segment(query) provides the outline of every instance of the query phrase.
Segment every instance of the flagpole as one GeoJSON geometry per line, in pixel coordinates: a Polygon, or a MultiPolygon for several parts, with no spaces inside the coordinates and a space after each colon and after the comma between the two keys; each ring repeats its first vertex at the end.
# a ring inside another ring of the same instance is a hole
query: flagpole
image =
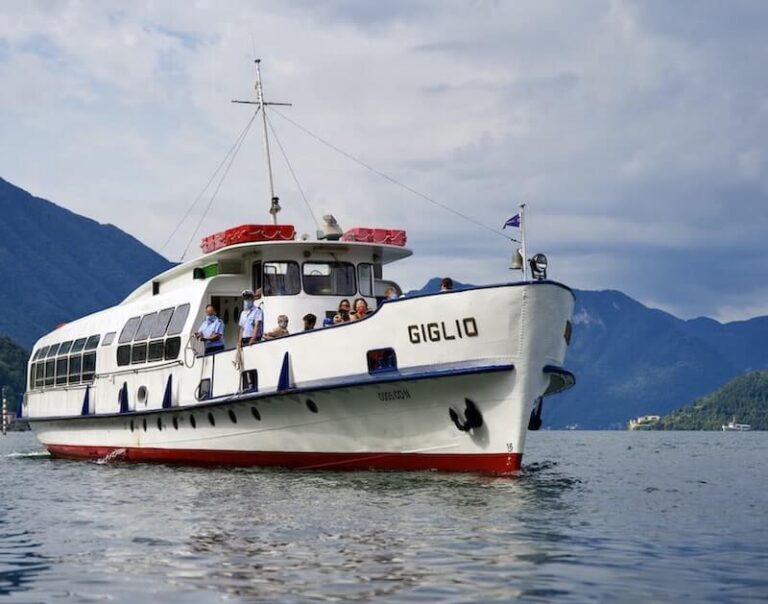
{"type": "Polygon", "coordinates": [[[526,281],[528,280],[528,260],[526,246],[526,238],[525,219],[524,212],[526,203],[520,204],[520,217],[521,239],[521,248],[523,260],[523,280],[526,281]]]}

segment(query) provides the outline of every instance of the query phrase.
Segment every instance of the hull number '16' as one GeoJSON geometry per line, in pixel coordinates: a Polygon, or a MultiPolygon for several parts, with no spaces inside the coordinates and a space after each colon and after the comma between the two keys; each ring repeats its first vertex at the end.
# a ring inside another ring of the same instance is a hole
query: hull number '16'
{"type": "Polygon", "coordinates": [[[432,342],[447,341],[478,336],[478,330],[475,317],[467,317],[469,318],[457,319],[452,323],[444,321],[408,325],[408,331],[410,342],[414,344],[419,344],[425,342],[432,342]]]}

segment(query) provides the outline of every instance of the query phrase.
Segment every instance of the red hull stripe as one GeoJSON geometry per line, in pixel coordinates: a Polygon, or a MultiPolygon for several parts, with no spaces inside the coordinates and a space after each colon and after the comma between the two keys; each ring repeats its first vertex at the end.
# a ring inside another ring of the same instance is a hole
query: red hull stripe
{"type": "Polygon", "coordinates": [[[472,454],[368,453],[335,453],[247,451],[151,448],[124,448],[63,445],[47,445],[49,452],[56,457],[79,459],[96,459],[108,457],[116,461],[181,463],[185,464],[204,465],[282,467],[306,470],[324,469],[335,470],[433,470],[455,472],[473,472],[499,474],[514,473],[520,469],[522,455],[514,453],[472,454]]]}

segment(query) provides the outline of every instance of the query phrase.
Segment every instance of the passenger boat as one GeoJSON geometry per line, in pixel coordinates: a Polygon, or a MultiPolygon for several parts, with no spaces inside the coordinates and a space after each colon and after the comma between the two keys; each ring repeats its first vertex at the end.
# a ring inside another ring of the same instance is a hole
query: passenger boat
{"type": "MultiPolygon", "coordinates": [[[[562,366],[571,334],[572,290],[547,278],[542,255],[533,258],[534,275],[528,279],[526,262],[522,280],[438,293],[385,299],[384,290],[398,284],[384,278],[384,269],[411,256],[403,229],[360,227],[343,231],[329,216],[317,239],[297,238],[294,226],[276,224],[278,201],[272,196],[272,224],[240,226],[203,238],[201,256],[176,266],[146,282],[117,305],[59,327],[36,342],[30,359],[23,413],[42,444],[56,457],[222,465],[244,465],[337,470],[363,469],[463,471],[505,474],[519,470],[528,430],[540,427],[543,399],[570,387],[576,378],[562,366]],[[278,314],[288,315],[290,335],[242,347],[238,345],[238,324],[244,289],[261,290],[265,327],[273,327],[278,314]],[[211,303],[225,324],[225,350],[205,356],[193,335],[211,303]],[[323,318],[334,314],[342,298],[365,298],[373,312],[361,320],[320,328],[323,318]],[[318,327],[308,331],[297,330],[307,312],[318,316],[318,327]]],[[[265,106],[258,76],[257,94],[262,116],[265,106]]]]}
{"type": "Polygon", "coordinates": [[[731,421],[726,424],[721,425],[721,430],[725,432],[728,431],[751,431],[752,429],[750,424],[737,423],[735,417],[731,421]]]}

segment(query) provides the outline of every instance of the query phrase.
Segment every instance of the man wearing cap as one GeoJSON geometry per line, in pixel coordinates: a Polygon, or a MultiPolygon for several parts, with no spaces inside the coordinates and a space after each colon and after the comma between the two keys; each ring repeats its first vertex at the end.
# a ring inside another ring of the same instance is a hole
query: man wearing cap
{"type": "Polygon", "coordinates": [[[253,344],[261,339],[263,331],[263,311],[255,304],[255,300],[261,298],[261,290],[257,290],[255,295],[253,291],[247,289],[242,292],[244,303],[244,307],[239,319],[240,331],[239,338],[242,346],[247,346],[253,344]]]}
{"type": "Polygon", "coordinates": [[[208,305],[205,310],[206,316],[195,334],[196,338],[204,342],[206,355],[215,353],[224,349],[225,345],[223,340],[224,332],[224,324],[218,316],[215,309],[212,305],[208,305]]]}

